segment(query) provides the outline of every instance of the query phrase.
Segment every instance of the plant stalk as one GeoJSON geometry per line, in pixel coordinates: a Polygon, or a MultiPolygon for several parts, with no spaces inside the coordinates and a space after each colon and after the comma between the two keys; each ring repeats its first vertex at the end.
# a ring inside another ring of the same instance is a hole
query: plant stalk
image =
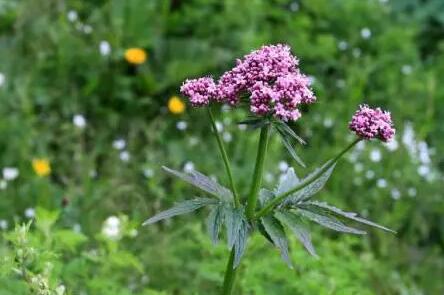
{"type": "Polygon", "coordinates": [[[233,268],[234,261],[235,251],[234,247],[233,247],[227,264],[224,278],[224,282],[222,291],[221,295],[231,295],[233,288],[237,269],[233,268]]]}
{"type": "Polygon", "coordinates": [[[220,151],[224,164],[226,172],[228,177],[231,190],[232,191],[235,205],[235,207],[239,207],[240,205],[240,201],[234,182],[232,173],[227,154],[225,149],[221,138],[216,126],[215,120],[210,107],[208,105],[207,109],[208,113],[212,126],[217,142],[220,151]]]}
{"type": "Polygon", "coordinates": [[[252,185],[250,193],[248,199],[246,210],[246,215],[249,220],[252,220],[254,217],[258,195],[260,188],[262,180],[263,171],[264,167],[265,157],[267,149],[270,130],[270,124],[266,124],[261,130],[258,149],[255,166],[252,185]]]}
{"type": "Polygon", "coordinates": [[[330,168],[347,152],[359,142],[362,138],[359,138],[354,141],[338,154],[338,155],[328,162],[328,164],[324,166],[314,174],[308,178],[307,178],[301,182],[293,188],[286,192],[278,195],[263,208],[256,214],[255,218],[259,218],[264,216],[271,212],[272,210],[289,196],[311,184],[330,168]]]}

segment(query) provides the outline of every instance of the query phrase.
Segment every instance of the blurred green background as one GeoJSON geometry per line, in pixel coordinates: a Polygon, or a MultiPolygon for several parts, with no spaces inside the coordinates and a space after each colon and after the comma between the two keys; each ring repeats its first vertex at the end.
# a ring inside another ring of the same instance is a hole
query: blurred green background
{"type": "MultiPolygon", "coordinates": [[[[178,89],[184,79],[210,74],[216,77],[233,66],[235,59],[264,44],[287,43],[301,60],[301,69],[313,78],[318,102],[304,110],[304,116],[292,126],[309,143],[298,151],[309,167],[301,170],[289,157],[277,138],[273,138],[266,164],[265,186],[272,188],[288,166],[296,166],[297,174],[302,175],[340,150],[350,137],[347,122],[359,104],[364,102],[391,110],[397,129],[396,141],[388,145],[371,142],[359,146],[341,163],[319,198],[345,209],[351,210],[398,231],[396,236],[373,230],[363,238],[332,233],[312,226],[313,237],[320,259],[311,258],[295,240],[291,243],[295,270],[289,270],[263,238],[256,236],[250,241],[236,284],[237,294],[444,294],[444,155],[444,2],[440,0],[169,0],[0,0],[0,268],[0,294],[25,294],[46,284],[54,292],[37,294],[217,294],[228,254],[225,246],[212,247],[206,232],[203,214],[181,217],[146,229],[139,226],[144,219],[180,200],[192,197],[196,192],[183,183],[166,176],[160,169],[162,164],[178,169],[196,169],[227,183],[205,111],[188,107],[177,115],[168,109],[169,98],[180,95],[178,89]],[[124,59],[128,48],[142,48],[148,56],[144,64],[132,65],[124,59]],[[36,279],[28,283],[17,266],[23,253],[28,253],[27,269],[36,279]],[[50,166],[51,172],[37,174],[33,163],[37,159],[50,166]],[[13,226],[35,219],[27,235],[13,226]]],[[[258,132],[241,129],[236,123],[247,116],[245,111],[228,112],[222,106],[217,113],[218,124],[228,148],[238,185],[244,193],[250,183],[258,132]]]]}

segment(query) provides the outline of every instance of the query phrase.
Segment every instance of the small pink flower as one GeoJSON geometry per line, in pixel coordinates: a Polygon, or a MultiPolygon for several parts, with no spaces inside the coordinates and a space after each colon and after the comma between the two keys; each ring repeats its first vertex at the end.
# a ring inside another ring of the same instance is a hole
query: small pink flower
{"type": "Polygon", "coordinates": [[[385,142],[391,140],[395,134],[396,129],[394,129],[390,113],[379,108],[373,109],[366,105],[360,105],[359,110],[357,110],[349,124],[349,129],[356,133],[360,137],[366,139],[370,139],[377,138],[385,142]]]}
{"type": "Polygon", "coordinates": [[[189,97],[194,106],[207,105],[211,99],[234,106],[240,102],[241,97],[245,95],[250,96],[250,111],[259,116],[271,115],[285,121],[298,119],[301,115],[298,109],[299,105],[313,103],[316,99],[310,87],[310,79],[301,73],[298,66],[299,62],[297,58],[291,54],[290,47],[282,44],[264,46],[248,54],[242,59],[238,59],[234,68],[226,72],[220,77],[215,91],[213,87],[213,81],[200,81],[209,77],[185,82],[181,89],[183,94],[189,97]]]}
{"type": "Polygon", "coordinates": [[[181,93],[189,98],[190,102],[195,106],[204,106],[209,104],[210,100],[215,97],[217,92],[216,90],[216,86],[213,79],[209,77],[204,77],[202,78],[194,79],[190,80],[186,80],[183,84],[180,89],[181,93]]]}

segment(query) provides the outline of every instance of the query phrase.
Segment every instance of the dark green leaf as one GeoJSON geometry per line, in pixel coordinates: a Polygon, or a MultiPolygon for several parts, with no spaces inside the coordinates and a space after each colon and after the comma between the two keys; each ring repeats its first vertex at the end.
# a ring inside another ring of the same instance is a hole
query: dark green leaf
{"type": "Polygon", "coordinates": [[[303,245],[308,252],[313,256],[318,257],[313,246],[310,235],[307,229],[303,226],[302,221],[299,216],[287,211],[282,211],[275,214],[276,218],[291,229],[298,239],[303,245]]]}
{"type": "Polygon", "coordinates": [[[297,141],[301,144],[306,144],[306,143],[301,137],[297,135],[294,131],[287,123],[280,121],[276,121],[275,124],[276,128],[278,129],[285,134],[291,137],[297,141]]]}
{"type": "Polygon", "coordinates": [[[208,217],[207,222],[208,232],[214,245],[218,243],[218,238],[221,226],[223,222],[223,207],[224,206],[220,205],[219,206],[215,206],[211,211],[208,217]]]}
{"type": "Polygon", "coordinates": [[[302,160],[297,154],[291,142],[287,136],[278,129],[277,129],[280,136],[285,147],[297,163],[303,167],[306,167],[302,160]]]}
{"type": "Polygon", "coordinates": [[[236,241],[241,225],[243,217],[242,209],[238,208],[229,207],[225,207],[224,210],[224,217],[227,233],[227,238],[228,248],[231,249],[236,241]]]}
{"type": "Polygon", "coordinates": [[[208,177],[196,171],[192,171],[188,173],[184,173],[171,169],[167,167],[163,166],[162,168],[168,173],[181,179],[208,193],[216,197],[221,198],[225,200],[232,200],[232,194],[230,190],[222,186],[208,177]]]}
{"type": "Polygon", "coordinates": [[[289,254],[288,243],[283,226],[280,223],[277,219],[271,216],[267,216],[260,219],[263,225],[265,230],[270,237],[276,247],[280,250],[281,256],[290,268],[292,268],[291,260],[289,254]]]}
{"type": "Polygon", "coordinates": [[[317,213],[302,209],[297,209],[297,212],[303,216],[325,227],[336,231],[355,234],[359,234],[361,235],[366,234],[366,232],[361,230],[350,227],[344,224],[335,218],[334,217],[322,215],[317,213]]]}
{"type": "Polygon", "coordinates": [[[293,188],[297,185],[298,185],[300,181],[298,177],[297,177],[293,168],[289,168],[284,176],[279,183],[279,184],[276,190],[275,189],[275,194],[278,195],[285,193],[293,188]]]}
{"type": "Polygon", "coordinates": [[[275,197],[275,195],[272,191],[265,189],[261,189],[259,193],[259,202],[261,206],[263,206],[275,197]]]}
{"type": "Polygon", "coordinates": [[[246,246],[248,238],[248,235],[249,229],[247,220],[243,217],[241,223],[236,240],[234,244],[235,252],[233,268],[235,268],[238,266],[245,251],[246,246]]]}
{"type": "Polygon", "coordinates": [[[192,212],[204,206],[218,204],[218,201],[213,199],[203,198],[197,198],[192,200],[188,200],[180,203],[170,209],[159,213],[145,221],[142,225],[147,225],[155,223],[161,220],[170,218],[174,216],[180,215],[192,212]]]}
{"type": "Polygon", "coordinates": [[[380,225],[373,222],[357,216],[357,213],[343,211],[343,210],[330,205],[324,202],[311,201],[311,202],[304,203],[301,205],[307,205],[312,206],[330,211],[336,214],[341,216],[355,221],[361,223],[375,227],[389,232],[396,233],[396,232],[386,227],[380,225]]]}
{"type": "Polygon", "coordinates": [[[268,119],[266,118],[257,118],[254,117],[237,123],[240,125],[248,125],[246,126],[250,129],[256,129],[261,128],[265,126],[270,123],[268,119]]]}
{"type": "MultiPolygon", "coordinates": [[[[337,163],[335,163],[323,173],[315,180],[291,196],[284,202],[284,206],[290,204],[296,204],[305,200],[306,200],[321,190],[324,186],[330,177],[337,163]]],[[[319,170],[323,169],[327,165],[331,162],[329,161],[322,166],[311,173],[302,180],[302,182],[308,179],[313,177],[313,175],[317,174],[319,170]]]]}

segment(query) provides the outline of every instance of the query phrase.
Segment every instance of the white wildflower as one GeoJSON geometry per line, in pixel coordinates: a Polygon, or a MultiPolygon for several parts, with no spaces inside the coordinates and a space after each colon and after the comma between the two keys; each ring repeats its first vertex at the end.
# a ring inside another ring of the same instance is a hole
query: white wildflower
{"type": "Polygon", "coordinates": [[[369,39],[371,37],[371,33],[372,34],[370,29],[366,27],[364,28],[362,28],[360,33],[362,38],[365,39],[369,39]]]}
{"type": "Polygon", "coordinates": [[[128,162],[129,161],[131,157],[128,151],[122,151],[119,156],[121,161],[126,162],[128,162]]]}
{"type": "Polygon", "coordinates": [[[188,173],[194,171],[194,163],[190,161],[189,161],[185,163],[183,170],[188,173]]]}
{"type": "Polygon", "coordinates": [[[126,146],[126,142],[125,140],[120,138],[121,139],[117,139],[113,141],[112,145],[114,149],[119,150],[123,150],[126,146]]]}
{"type": "Polygon", "coordinates": [[[146,178],[152,178],[154,175],[154,170],[150,168],[147,168],[143,170],[143,173],[146,178]]]}
{"type": "Polygon", "coordinates": [[[111,52],[111,46],[109,42],[105,40],[104,40],[99,43],[99,51],[102,56],[108,56],[111,52]]]}
{"type": "Polygon", "coordinates": [[[225,131],[222,136],[223,140],[226,142],[230,142],[232,141],[232,137],[231,133],[227,132],[228,131],[225,131]]]}
{"type": "Polygon", "coordinates": [[[78,19],[78,15],[76,11],[74,10],[70,10],[69,12],[68,10],[67,17],[70,22],[74,22],[78,19]]]}
{"type": "Polygon", "coordinates": [[[377,180],[377,187],[382,188],[386,188],[387,186],[387,181],[385,179],[381,178],[377,180]]]}
{"type": "Polygon", "coordinates": [[[102,234],[106,236],[108,238],[113,240],[117,240],[120,236],[120,228],[121,222],[119,218],[115,216],[109,216],[105,221],[102,228],[102,234]]]}
{"type": "Polygon", "coordinates": [[[412,73],[413,69],[411,65],[403,65],[401,68],[401,73],[405,75],[410,75],[412,73]]]}
{"type": "Polygon", "coordinates": [[[2,230],[6,230],[8,227],[8,222],[6,220],[2,219],[0,221],[0,229],[2,230]]]}
{"type": "Polygon", "coordinates": [[[86,124],[86,120],[84,116],[81,114],[77,114],[73,116],[73,123],[77,128],[81,129],[85,128],[86,124]]]}
{"type": "Polygon", "coordinates": [[[17,168],[13,167],[6,167],[4,168],[3,169],[3,176],[4,180],[9,181],[11,181],[15,179],[19,176],[19,170],[17,168]]]}
{"type": "Polygon", "coordinates": [[[24,213],[25,217],[30,218],[36,217],[35,216],[35,209],[33,208],[27,208],[24,213]]]}
{"type": "Polygon", "coordinates": [[[370,160],[374,162],[380,162],[382,158],[382,155],[380,150],[378,149],[373,149],[370,153],[370,160]]]}
{"type": "Polygon", "coordinates": [[[187,122],[183,121],[178,121],[176,124],[176,128],[179,130],[183,131],[187,129],[188,125],[187,122]]]}
{"type": "Polygon", "coordinates": [[[348,47],[348,43],[346,41],[342,40],[338,42],[338,48],[343,51],[347,49],[348,47]]]}

